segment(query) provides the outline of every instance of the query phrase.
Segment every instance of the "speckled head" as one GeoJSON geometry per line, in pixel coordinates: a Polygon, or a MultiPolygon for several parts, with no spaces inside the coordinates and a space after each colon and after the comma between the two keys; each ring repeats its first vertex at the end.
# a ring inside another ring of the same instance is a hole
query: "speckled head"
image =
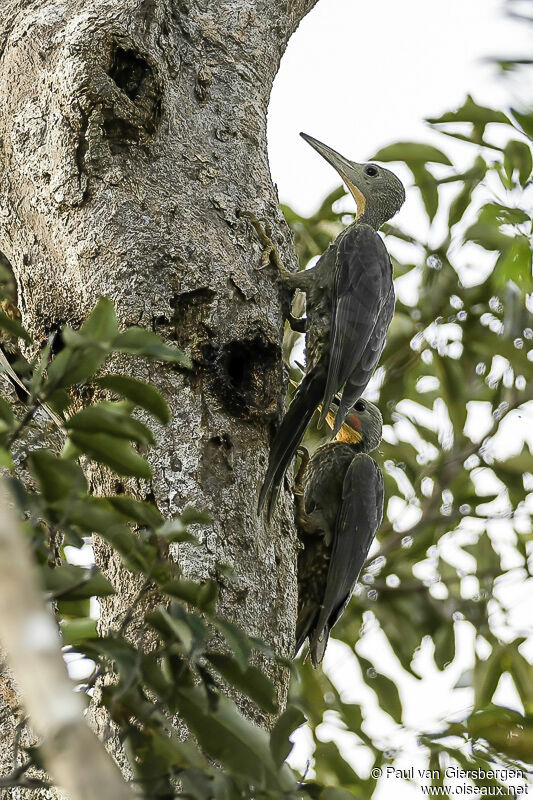
{"type": "MultiPolygon", "coordinates": [[[[376,405],[364,399],[359,399],[347,414],[344,422],[335,439],[353,445],[358,445],[358,449],[362,452],[371,452],[377,448],[381,440],[383,421],[381,413],[376,405]]],[[[332,409],[327,416],[327,422],[333,429],[335,417],[332,409]]]]}
{"type": "Polygon", "coordinates": [[[357,204],[356,220],[367,223],[377,230],[400,209],[405,200],[405,188],[399,179],[394,173],[378,164],[370,163],[359,163],[350,161],[331,148],[305,133],[299,134],[338,172],[357,204]]]}

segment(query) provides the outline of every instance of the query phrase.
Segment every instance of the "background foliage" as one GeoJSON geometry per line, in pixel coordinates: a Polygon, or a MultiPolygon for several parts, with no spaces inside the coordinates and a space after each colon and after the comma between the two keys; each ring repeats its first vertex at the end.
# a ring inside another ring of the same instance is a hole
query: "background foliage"
{"type": "MultiPolygon", "coordinates": [[[[471,670],[461,681],[473,687],[473,704],[459,720],[443,720],[438,731],[419,731],[419,745],[432,769],[455,763],[464,768],[511,764],[531,766],[533,749],[533,671],[524,653],[524,632],[513,627],[502,586],[531,579],[531,455],[518,425],[506,426],[533,397],[531,374],[533,323],[526,296],[531,288],[531,190],[533,113],[484,108],[468,97],[461,108],[429,122],[444,135],[442,149],[419,143],[396,143],[375,154],[376,160],[405,163],[428,219],[427,229],[410,232],[389,224],[384,233],[394,261],[399,300],[381,365],[368,392],[384,412],[385,428],[379,458],[386,478],[387,514],[360,588],[334,633],[350,654],[349,669],[360,675],[397,731],[402,730],[403,708],[397,681],[362,653],[367,632],[380,628],[405,673],[417,679],[417,653],[430,642],[439,671],[454,661],[457,629],[469,623],[476,631],[471,670]],[[503,673],[512,676],[524,713],[490,703],[503,673]],[[446,135],[461,139],[470,153],[470,165],[458,171],[446,154],[446,135]],[[499,458],[501,432],[514,438],[510,455],[499,458]]],[[[257,666],[257,656],[276,658],[267,645],[252,639],[216,613],[217,584],[186,581],[166,556],[170,542],[194,542],[190,524],[210,524],[200,512],[188,509],[179,519],[164,521],[155,507],[125,494],[94,498],[83,470],[92,462],[141,481],[151,475],[144,453],[155,441],[150,423],[166,424],[169,410],[157,390],[132,378],[105,372],[105,362],[114,352],[166,360],[177,369],[195,368],[180,351],[166,347],[153,333],[135,327],[120,332],[111,303],[103,298],[79,331],[67,328],[40,348],[31,343],[12,308],[10,275],[3,276],[5,300],[0,320],[10,363],[29,390],[23,405],[10,394],[0,400],[0,460],[11,481],[42,576],[43,588],[55,608],[68,654],[79,653],[93,660],[94,672],[82,689],[90,695],[98,679],[109,673],[101,699],[119,731],[140,793],[145,797],[242,798],[279,797],[370,798],[378,782],[369,769],[395,763],[396,754],[384,738],[369,734],[363,705],[349,700],[335,677],[301,660],[292,665],[290,703],[269,734],[246,721],[229,695],[238,690],[267,715],[277,714],[273,685],[257,666]],[[96,532],[139,577],[139,592],[129,614],[105,637],[98,635],[89,600],[118,590],[97,569],[68,563],[66,547],[80,550],[96,532]],[[291,750],[289,736],[306,718],[312,740],[312,773],[298,775],[284,762],[291,750]],[[49,406],[67,435],[60,451],[41,446],[49,406]],[[148,603],[142,622],[150,645],[144,653],[127,642],[128,627],[153,596],[166,598],[148,603]],[[186,722],[193,736],[182,742],[173,721],[176,714],[186,722]],[[15,354],[14,343],[20,339],[35,356],[29,363],[15,354]],[[338,731],[350,732],[351,753],[338,747],[338,731]],[[226,643],[224,655],[211,647],[214,634],[226,643]]],[[[304,269],[353,217],[342,208],[340,187],[308,219],[284,209],[304,269]]],[[[37,747],[24,754],[11,775],[0,776],[0,787],[45,785],[37,747]]],[[[289,336],[286,353],[300,358],[296,337],[289,336]]],[[[478,787],[498,786],[496,779],[479,777],[478,787]]],[[[311,432],[308,445],[317,445],[318,433],[311,432]]]]}
{"type": "MultiPolygon", "coordinates": [[[[480,106],[469,96],[459,109],[428,121],[434,129],[468,143],[472,161],[466,169],[456,170],[443,149],[420,143],[398,142],[375,153],[376,161],[404,162],[414,181],[408,203],[417,191],[428,221],[427,239],[391,224],[384,227],[399,297],[381,364],[365,395],[379,404],[385,420],[384,437],[377,457],[385,476],[387,512],[358,593],[332,634],[349,646],[356,659],[336,650],[348,665],[342,675],[360,674],[400,730],[403,708],[395,681],[380,672],[381,650],[373,663],[361,655],[367,632],[381,630],[406,674],[419,678],[415,662],[421,647],[430,641],[437,669],[444,670],[454,661],[458,627],[469,621],[476,631],[471,670],[462,677],[460,686],[473,686],[474,705],[462,720],[443,724],[438,734],[419,739],[433,769],[455,762],[465,768],[516,759],[533,764],[533,670],[524,653],[526,631],[516,630],[506,606],[506,587],[531,579],[531,453],[527,444],[528,425],[518,423],[533,397],[531,382],[533,325],[531,310],[531,188],[533,115],[514,111],[510,114],[480,106]],[[504,672],[512,678],[524,710],[524,716],[490,703],[504,672]],[[360,644],[353,650],[357,630],[360,644]]],[[[364,779],[345,763],[335,743],[335,727],[357,734],[359,759],[367,761],[360,751],[366,747],[376,768],[395,756],[394,749],[360,732],[365,719],[362,708],[342,703],[342,686],[306,665],[299,666],[306,697],[329,699],[320,705],[306,704],[313,736],[316,776],[349,788],[356,797],[369,797],[375,781],[364,779]]],[[[307,267],[353,217],[343,209],[344,188],[338,187],[311,217],[303,218],[289,208],[283,209],[293,230],[302,268],[307,267]]],[[[301,360],[297,336],[286,337],[286,355],[301,360]]],[[[320,444],[318,431],[310,432],[308,447],[320,444]]],[[[498,783],[481,777],[479,787],[498,783]]]]}

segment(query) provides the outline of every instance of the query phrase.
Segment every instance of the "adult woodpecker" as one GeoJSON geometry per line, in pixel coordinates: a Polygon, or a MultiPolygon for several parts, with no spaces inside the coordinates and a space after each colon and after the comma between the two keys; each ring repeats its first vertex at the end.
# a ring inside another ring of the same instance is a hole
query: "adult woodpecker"
{"type": "MultiPolygon", "coordinates": [[[[382,431],[382,418],[377,406],[360,398],[349,411],[334,441],[319,447],[310,459],[303,458],[295,491],[297,529],[303,546],[298,557],[298,613],[296,633],[296,653],[309,638],[309,653],[314,667],[322,661],[331,629],[341,616],[348,602],[375,535],[381,523],[383,510],[383,478],[380,468],[368,454],[379,445],[382,431]]],[[[328,411],[326,420],[333,428],[335,416],[328,411]]]]}
{"type": "Polygon", "coordinates": [[[306,134],[300,135],[337,170],[358,205],[354,222],[346,228],[328,248],[313,268],[291,274],[274,258],[283,283],[291,290],[305,290],[307,309],[306,340],[307,367],[305,375],[284,418],[271,446],[268,467],[258,502],[258,512],[268,503],[268,517],[272,513],[286,469],[295,453],[316,408],[322,403],[319,428],[337,392],[344,390],[332,433],[338,433],[348,411],[361,396],[377,365],[384,346],[387,332],[394,311],[395,299],[390,258],[382,240],[377,233],[378,229],[399,210],[405,199],[405,190],[400,180],[390,171],[377,164],[351,162],[332,149],[306,134]]]}

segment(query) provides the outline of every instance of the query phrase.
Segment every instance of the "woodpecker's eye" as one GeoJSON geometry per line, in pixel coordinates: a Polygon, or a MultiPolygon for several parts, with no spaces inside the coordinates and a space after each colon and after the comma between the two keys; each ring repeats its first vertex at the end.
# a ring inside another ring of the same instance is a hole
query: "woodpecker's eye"
{"type": "Polygon", "coordinates": [[[364,401],[363,400],[359,400],[354,406],[356,410],[360,412],[365,411],[366,407],[366,405],[364,401]]]}
{"type": "Polygon", "coordinates": [[[377,176],[378,172],[378,170],[375,166],[371,165],[367,165],[369,166],[366,166],[364,171],[367,176],[373,177],[377,176]]]}

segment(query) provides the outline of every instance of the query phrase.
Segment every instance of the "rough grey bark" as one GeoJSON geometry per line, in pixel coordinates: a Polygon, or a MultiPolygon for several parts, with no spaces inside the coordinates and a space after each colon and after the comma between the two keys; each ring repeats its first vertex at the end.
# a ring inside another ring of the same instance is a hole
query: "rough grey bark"
{"type": "MultiPolygon", "coordinates": [[[[254,235],[237,213],[241,208],[269,218],[286,264],[295,260],[269,173],[266,152],[266,112],[271,86],[288,38],[316,0],[7,0],[3,1],[0,25],[0,248],[14,269],[24,323],[40,341],[61,323],[79,324],[101,294],[114,299],[121,322],[147,325],[188,352],[196,363],[193,375],[156,363],[139,370],[139,376],[152,380],[164,393],[173,414],[171,425],[159,434],[158,447],[151,457],[154,475],[151,485],[136,485],[138,495],[151,496],[169,517],[188,504],[210,511],[214,523],[201,531],[202,550],[175,554],[191,575],[217,577],[216,561],[225,561],[235,568],[236,582],[222,584],[221,612],[272,644],[282,655],[290,655],[294,641],[296,548],[288,500],[270,527],[256,517],[255,505],[266,463],[271,427],[280,411],[285,386],[281,358],[281,304],[274,270],[257,271],[261,253],[254,235]]],[[[104,625],[122,616],[136,587],[101,547],[98,553],[120,593],[104,608],[104,625]]],[[[0,685],[0,696],[11,710],[17,701],[6,681],[0,685]]],[[[110,490],[106,477],[93,475],[96,491],[110,490]]],[[[276,673],[280,700],[285,696],[287,675],[276,673]]],[[[2,738],[9,735],[14,719],[8,714],[2,738]]],[[[1,747],[10,767],[9,748],[1,747]]]]}

